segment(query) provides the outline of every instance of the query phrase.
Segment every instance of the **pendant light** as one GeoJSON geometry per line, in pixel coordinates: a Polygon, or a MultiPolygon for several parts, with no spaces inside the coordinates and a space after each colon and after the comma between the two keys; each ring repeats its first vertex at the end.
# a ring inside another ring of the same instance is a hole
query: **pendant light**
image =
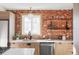
{"type": "Polygon", "coordinates": [[[28,14],[29,19],[31,22],[31,31],[30,29],[28,33],[30,33],[31,35],[32,31],[32,24],[33,16],[31,8],[32,8],[31,6],[28,14]]]}

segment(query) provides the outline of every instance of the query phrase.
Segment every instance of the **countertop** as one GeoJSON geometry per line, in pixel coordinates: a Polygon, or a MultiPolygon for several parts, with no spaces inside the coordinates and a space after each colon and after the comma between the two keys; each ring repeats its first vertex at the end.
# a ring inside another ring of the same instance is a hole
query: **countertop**
{"type": "Polygon", "coordinates": [[[55,42],[60,43],[58,42],[67,43],[72,43],[74,41],[70,40],[56,40],[44,39],[43,40],[41,39],[33,40],[35,39],[29,40],[25,40],[19,39],[21,40],[13,40],[9,42],[12,43],[34,43],[47,42],[55,42]]]}

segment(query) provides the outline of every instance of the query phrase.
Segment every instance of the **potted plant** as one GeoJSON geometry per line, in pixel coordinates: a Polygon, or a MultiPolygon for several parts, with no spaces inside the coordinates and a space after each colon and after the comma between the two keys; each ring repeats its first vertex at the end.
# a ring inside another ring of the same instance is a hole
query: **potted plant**
{"type": "Polygon", "coordinates": [[[17,33],[15,35],[15,39],[18,40],[19,40],[21,36],[19,35],[21,34],[17,33]]]}

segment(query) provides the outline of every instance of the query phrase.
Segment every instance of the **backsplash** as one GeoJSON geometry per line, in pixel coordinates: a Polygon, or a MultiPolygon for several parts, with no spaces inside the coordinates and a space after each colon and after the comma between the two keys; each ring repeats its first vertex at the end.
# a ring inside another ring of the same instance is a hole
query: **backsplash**
{"type": "MultiPolygon", "coordinates": [[[[66,35],[67,40],[68,39],[72,39],[72,25],[73,21],[72,23],[73,17],[73,10],[32,10],[33,15],[34,14],[38,14],[41,15],[41,21],[42,19],[41,24],[42,24],[41,27],[41,33],[43,33],[39,36],[42,38],[45,37],[43,38],[47,38],[51,37],[53,40],[53,38],[58,39],[56,38],[61,38],[61,37],[63,34],[66,35]],[[49,26],[52,21],[52,26],[52,28],[50,29],[47,27],[51,27],[51,26],[49,26]],[[67,30],[66,26],[67,28],[67,25],[69,29],[67,30]],[[68,19],[68,23],[67,21],[68,19]],[[67,24],[66,25],[66,23],[67,23],[67,24]]],[[[28,14],[29,12],[29,10],[16,10],[16,14],[14,15],[16,15],[16,19],[14,20],[16,20],[15,24],[16,24],[15,28],[15,32],[18,33],[22,34],[20,33],[22,33],[22,28],[21,30],[22,26],[21,23],[22,25],[22,19],[21,21],[22,17],[21,15],[24,14],[28,14]]]]}

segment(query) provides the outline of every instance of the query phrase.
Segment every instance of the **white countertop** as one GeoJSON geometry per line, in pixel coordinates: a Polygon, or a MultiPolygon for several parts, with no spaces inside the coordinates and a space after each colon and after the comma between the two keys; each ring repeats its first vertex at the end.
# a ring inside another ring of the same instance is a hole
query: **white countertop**
{"type": "Polygon", "coordinates": [[[41,40],[43,39],[33,40],[35,39],[29,40],[24,40],[20,39],[22,40],[13,40],[9,42],[14,43],[34,43],[47,42],[56,42],[60,43],[58,42],[68,43],[72,43],[74,41],[70,40],[53,40],[45,39],[41,40]]]}

